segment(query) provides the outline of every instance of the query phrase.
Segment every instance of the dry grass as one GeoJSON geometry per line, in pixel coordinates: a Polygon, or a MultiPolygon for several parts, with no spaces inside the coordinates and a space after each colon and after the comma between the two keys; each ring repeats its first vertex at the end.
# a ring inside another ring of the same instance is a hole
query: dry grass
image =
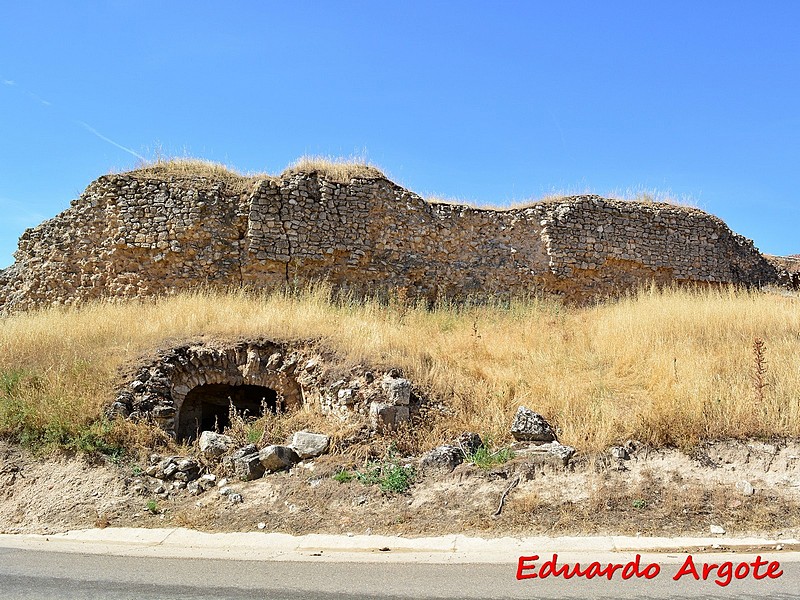
{"type": "Polygon", "coordinates": [[[785,269],[790,272],[796,272],[800,271],[800,255],[780,256],[768,255],[764,255],[767,260],[778,267],[785,269]]]}
{"type": "Polygon", "coordinates": [[[343,363],[399,367],[430,397],[444,402],[448,413],[419,428],[413,446],[431,446],[447,435],[470,429],[505,441],[513,412],[522,403],[544,414],[559,429],[561,441],[591,452],[632,437],[653,445],[689,446],[702,439],[786,436],[800,438],[800,380],[796,361],[800,346],[800,312],[797,298],[743,291],[648,290],[616,302],[583,308],[568,308],[539,300],[503,306],[426,308],[395,303],[332,301],[324,288],[293,294],[193,293],[152,301],[93,304],[78,308],[45,310],[0,318],[0,436],[77,434],[93,427],[113,392],[119,366],[169,339],[208,336],[261,336],[278,339],[315,338],[337,354],[343,363]],[[753,343],[763,339],[760,381],[756,387],[753,343]]]}
{"type": "Polygon", "coordinates": [[[519,201],[506,204],[498,205],[487,203],[482,203],[466,199],[456,198],[438,195],[425,196],[425,200],[429,203],[457,206],[465,206],[470,208],[479,210],[502,211],[509,211],[522,210],[540,204],[556,202],[560,202],[575,196],[584,195],[588,194],[589,192],[582,194],[552,193],[538,198],[519,201]]]}
{"type": "Polygon", "coordinates": [[[651,188],[637,187],[624,190],[615,190],[606,195],[609,198],[633,202],[652,203],[663,203],[681,207],[692,208],[699,209],[699,204],[692,196],[677,196],[672,192],[651,188]]]}
{"type": "Polygon", "coordinates": [[[455,206],[459,207],[464,206],[475,209],[486,210],[498,210],[498,206],[492,206],[487,204],[483,204],[467,199],[450,197],[439,195],[427,195],[423,198],[430,204],[439,204],[455,206]]]}
{"type": "Polygon", "coordinates": [[[604,198],[629,202],[670,204],[674,206],[697,209],[697,204],[691,197],[677,197],[672,193],[654,189],[638,188],[630,188],[623,191],[616,190],[603,194],[598,194],[587,189],[580,190],[576,189],[569,191],[565,190],[553,191],[537,198],[518,201],[500,205],[473,202],[474,201],[437,195],[425,196],[426,201],[433,204],[443,204],[459,206],[465,206],[481,210],[506,211],[522,210],[540,204],[561,202],[577,196],[598,195],[604,198]]]}
{"type": "MultiPolygon", "coordinates": [[[[277,177],[266,173],[243,173],[230,166],[203,159],[187,157],[166,157],[158,156],[151,161],[142,162],[127,174],[144,178],[163,179],[168,177],[183,178],[203,178],[215,182],[225,182],[229,187],[238,191],[246,190],[259,180],[277,177]]],[[[306,173],[315,172],[322,174],[331,181],[349,183],[352,178],[386,179],[386,175],[377,167],[369,163],[364,159],[354,157],[348,158],[303,156],[288,166],[278,177],[284,178],[300,172],[306,173]]]]}
{"type": "Polygon", "coordinates": [[[386,175],[376,166],[368,163],[365,159],[356,157],[347,158],[318,156],[307,156],[300,158],[290,165],[279,176],[283,178],[298,173],[309,173],[316,172],[323,175],[329,180],[348,184],[353,178],[374,179],[387,179],[386,175]]]}
{"type": "MultiPolygon", "coordinates": [[[[127,173],[144,178],[163,179],[167,177],[186,178],[204,178],[212,182],[222,181],[231,189],[244,192],[259,180],[271,178],[284,178],[299,173],[318,173],[324,175],[328,180],[348,184],[353,178],[374,179],[389,179],[380,168],[361,157],[302,156],[292,163],[277,176],[266,173],[243,173],[230,166],[204,159],[188,157],[166,157],[158,155],[153,161],[143,162],[127,173]]],[[[471,200],[437,195],[425,196],[428,203],[462,206],[483,210],[506,211],[525,209],[537,204],[559,202],[571,197],[590,195],[591,191],[585,190],[553,191],[539,198],[519,201],[504,205],[478,203],[471,200]]],[[[613,191],[603,196],[610,199],[647,203],[665,203],[690,208],[698,208],[693,199],[687,197],[677,198],[670,192],[641,188],[631,188],[623,191],[613,191]]]]}
{"type": "Polygon", "coordinates": [[[170,177],[179,178],[203,178],[211,182],[224,182],[229,188],[239,192],[251,188],[256,181],[271,177],[265,173],[252,173],[244,174],[226,165],[203,159],[184,157],[158,157],[152,161],[140,163],[128,174],[142,178],[163,180],[170,177]]]}

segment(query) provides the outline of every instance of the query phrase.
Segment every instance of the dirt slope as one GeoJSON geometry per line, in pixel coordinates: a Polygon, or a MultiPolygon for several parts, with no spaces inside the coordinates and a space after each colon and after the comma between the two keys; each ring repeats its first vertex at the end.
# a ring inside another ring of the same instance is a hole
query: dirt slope
{"type": "Polygon", "coordinates": [[[244,497],[242,503],[234,504],[215,487],[196,497],[183,490],[158,492],[159,481],[142,476],[137,466],[62,456],[39,458],[0,442],[0,533],[53,533],[71,529],[112,526],[183,526],[212,531],[247,531],[260,529],[298,534],[317,532],[427,535],[459,532],[494,536],[514,534],[617,533],[651,535],[708,534],[712,525],[723,527],[728,534],[760,533],[795,537],[800,534],[800,444],[721,442],[707,446],[690,457],[676,450],[653,451],[641,447],[627,460],[582,458],[566,469],[534,465],[520,457],[488,472],[464,463],[449,474],[420,477],[407,492],[394,494],[354,481],[339,483],[331,477],[343,467],[353,467],[343,457],[325,456],[253,482],[232,482],[227,486],[244,497]],[[500,516],[494,516],[504,492],[509,491],[500,516]],[[753,485],[754,493],[747,496],[743,480],[753,485]]]}

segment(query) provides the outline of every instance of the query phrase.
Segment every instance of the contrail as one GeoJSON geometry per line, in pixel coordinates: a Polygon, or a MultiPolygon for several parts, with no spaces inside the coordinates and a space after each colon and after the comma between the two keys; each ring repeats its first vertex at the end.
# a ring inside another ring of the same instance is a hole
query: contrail
{"type": "Polygon", "coordinates": [[[133,150],[124,146],[105,136],[83,121],[75,120],[75,122],[97,137],[130,154],[145,162],[147,161],[143,156],[137,153],[133,150]]]}
{"type": "Polygon", "coordinates": [[[31,93],[32,92],[27,92],[28,96],[38,102],[44,106],[52,106],[52,104],[48,101],[43,99],[35,94],[31,93]]]}
{"type": "MultiPolygon", "coordinates": [[[[133,150],[120,144],[100,133],[86,122],[75,119],[71,119],[74,123],[79,125],[100,139],[134,156],[145,163],[147,159],[133,150]]],[[[46,107],[53,107],[52,103],[40,97],[26,89],[19,86],[14,80],[6,79],[2,79],[3,84],[10,87],[15,87],[33,100],[46,107]]]]}

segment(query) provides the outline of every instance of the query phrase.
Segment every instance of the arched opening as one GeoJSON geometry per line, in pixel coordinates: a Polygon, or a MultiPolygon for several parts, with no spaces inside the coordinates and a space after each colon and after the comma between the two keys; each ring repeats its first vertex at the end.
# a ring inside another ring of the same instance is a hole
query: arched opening
{"type": "Polygon", "coordinates": [[[177,436],[180,441],[190,441],[196,438],[199,432],[207,430],[222,432],[224,428],[230,425],[229,411],[231,402],[238,413],[246,417],[261,417],[265,411],[275,412],[284,410],[283,402],[279,401],[277,391],[268,387],[253,385],[204,384],[191,389],[186,395],[178,414],[177,436]]]}

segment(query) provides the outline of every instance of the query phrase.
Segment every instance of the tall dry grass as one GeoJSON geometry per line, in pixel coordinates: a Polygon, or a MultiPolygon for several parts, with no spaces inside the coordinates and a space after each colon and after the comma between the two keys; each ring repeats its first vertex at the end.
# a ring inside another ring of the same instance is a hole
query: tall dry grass
{"type": "Polygon", "coordinates": [[[191,178],[202,177],[214,182],[225,182],[229,188],[239,191],[248,190],[257,180],[283,178],[299,172],[309,173],[316,172],[322,174],[332,181],[347,183],[353,178],[387,178],[382,170],[361,157],[353,157],[303,156],[292,163],[277,176],[265,172],[253,173],[244,173],[228,165],[200,158],[175,156],[169,157],[158,154],[153,160],[142,161],[127,173],[138,177],[160,179],[167,177],[191,178]]]}
{"type": "Polygon", "coordinates": [[[646,290],[618,301],[582,308],[567,308],[552,302],[531,300],[504,306],[409,306],[399,301],[393,303],[333,301],[324,287],[296,293],[191,293],[152,301],[93,304],[75,308],[45,310],[0,318],[0,435],[20,437],[20,431],[80,432],[97,424],[105,404],[111,400],[119,366],[168,340],[198,336],[261,336],[278,339],[315,338],[335,352],[343,363],[399,367],[431,397],[445,404],[447,416],[422,427],[424,446],[466,429],[505,440],[515,408],[523,404],[544,414],[560,431],[560,440],[589,452],[632,438],[654,445],[689,445],[707,438],[800,436],[800,306],[798,298],[747,291],[646,290]],[[761,385],[756,385],[755,339],[763,340],[761,385]]]}
{"type": "Polygon", "coordinates": [[[383,179],[387,177],[380,168],[370,163],[363,157],[339,157],[306,155],[301,157],[289,166],[279,176],[284,177],[301,172],[307,173],[316,172],[324,174],[329,180],[347,183],[354,178],[377,179],[383,179]]]}

